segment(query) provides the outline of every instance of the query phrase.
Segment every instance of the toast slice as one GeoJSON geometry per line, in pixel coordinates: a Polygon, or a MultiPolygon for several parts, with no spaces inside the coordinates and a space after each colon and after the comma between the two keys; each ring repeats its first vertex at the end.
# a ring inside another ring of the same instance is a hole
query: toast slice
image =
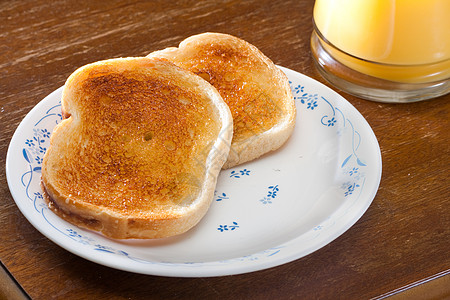
{"type": "Polygon", "coordinates": [[[282,146],[292,133],[295,124],[296,110],[288,79],[284,73],[268,58],[254,46],[247,42],[231,35],[216,33],[204,33],[187,38],[181,42],[178,48],[172,47],[151,53],[146,57],[158,57],[166,59],[185,69],[189,70],[210,82],[219,92],[231,110],[234,122],[234,130],[230,154],[224,168],[229,168],[257,158],[264,154],[282,146]]]}
{"type": "Polygon", "coordinates": [[[81,227],[101,232],[106,236],[119,239],[134,238],[161,238],[183,233],[195,225],[205,214],[213,197],[217,177],[228,154],[232,136],[232,119],[229,109],[215,88],[198,76],[164,60],[141,57],[111,59],[90,64],[76,70],[67,80],[62,98],[63,121],[57,125],[51,136],[50,145],[43,159],[41,184],[50,208],[62,218],[81,227]]]}

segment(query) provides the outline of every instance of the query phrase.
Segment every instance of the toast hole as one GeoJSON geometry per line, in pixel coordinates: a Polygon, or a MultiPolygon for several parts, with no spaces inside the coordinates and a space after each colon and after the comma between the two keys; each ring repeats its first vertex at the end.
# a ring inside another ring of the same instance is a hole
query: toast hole
{"type": "Polygon", "coordinates": [[[109,97],[107,96],[103,96],[100,98],[100,102],[105,105],[110,105],[112,101],[113,100],[109,97]]]}
{"type": "Polygon", "coordinates": [[[148,133],[147,131],[144,135],[144,139],[145,141],[149,141],[153,139],[153,134],[150,130],[148,133]]]}
{"type": "Polygon", "coordinates": [[[66,111],[62,109],[61,114],[62,112],[62,117],[63,121],[65,119],[67,119],[72,115],[66,111]]]}
{"type": "Polygon", "coordinates": [[[205,80],[209,82],[211,79],[210,74],[205,72],[201,72],[197,74],[197,75],[201,77],[205,80]]]}

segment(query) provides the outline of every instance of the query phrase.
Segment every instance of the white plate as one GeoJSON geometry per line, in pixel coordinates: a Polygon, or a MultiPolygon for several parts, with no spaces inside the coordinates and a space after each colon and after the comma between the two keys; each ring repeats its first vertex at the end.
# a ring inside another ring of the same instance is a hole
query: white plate
{"type": "Polygon", "coordinates": [[[315,80],[294,71],[280,67],[289,77],[298,112],[296,127],[292,136],[282,148],[255,161],[221,172],[212,205],[206,216],[194,229],[178,237],[156,240],[111,240],[99,234],[73,226],[54,215],[46,206],[39,186],[42,157],[49,144],[49,137],[55,125],[61,120],[60,103],[62,88],[57,89],[34,107],[17,128],[9,146],[6,163],[6,170],[9,187],[18,207],[31,224],[52,241],[71,252],[94,262],[118,269],[139,273],[166,276],[191,277],[217,276],[244,273],[272,267],[292,261],[311,253],[329,243],[350,228],[363,214],[372,202],[378,188],[381,176],[381,156],[376,137],[367,122],[353,106],[338,94],[315,80]]]}

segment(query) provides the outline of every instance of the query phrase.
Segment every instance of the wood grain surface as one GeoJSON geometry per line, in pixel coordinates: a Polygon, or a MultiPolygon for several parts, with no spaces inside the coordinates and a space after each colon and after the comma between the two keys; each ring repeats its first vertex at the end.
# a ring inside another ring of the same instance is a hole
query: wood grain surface
{"type": "MultiPolygon", "coordinates": [[[[313,0],[281,1],[70,1],[4,1],[0,2],[0,259],[32,299],[367,299],[386,296],[416,282],[425,283],[427,278],[444,276],[450,272],[450,122],[450,94],[430,101],[402,105],[376,103],[356,98],[337,90],[356,107],[371,125],[379,141],[383,160],[382,180],[378,193],[369,209],[355,225],[340,237],[321,249],[299,260],[271,269],[240,275],[210,278],[171,278],[133,274],[98,265],[76,256],[57,246],[37,231],[20,213],[8,189],[5,172],[6,153],[11,138],[19,123],[30,110],[49,93],[63,85],[65,80],[77,67],[102,59],[125,56],[142,56],[152,51],[175,45],[190,35],[210,31],[223,32],[238,36],[255,45],[276,63],[305,74],[329,86],[316,71],[311,60],[309,41],[311,31],[313,0]]],[[[449,288],[441,285],[445,296],[449,288]]],[[[424,292],[422,300],[432,294],[424,292]]]]}

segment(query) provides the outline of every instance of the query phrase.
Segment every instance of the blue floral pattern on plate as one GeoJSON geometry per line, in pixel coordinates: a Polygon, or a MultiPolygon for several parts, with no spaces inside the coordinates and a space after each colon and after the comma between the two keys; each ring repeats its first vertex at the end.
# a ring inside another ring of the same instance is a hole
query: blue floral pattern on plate
{"type": "Polygon", "coordinates": [[[276,198],[277,197],[277,193],[279,190],[279,189],[278,185],[273,185],[268,187],[268,191],[266,196],[263,196],[265,197],[259,200],[259,201],[264,204],[272,204],[272,200],[276,198]]]}
{"type": "Polygon", "coordinates": [[[345,197],[352,194],[356,189],[362,186],[358,183],[364,180],[365,175],[363,171],[358,169],[367,166],[358,156],[357,152],[361,142],[361,136],[357,130],[353,127],[352,121],[346,118],[344,114],[339,107],[333,106],[326,98],[315,93],[308,93],[305,87],[300,84],[296,84],[290,81],[291,88],[295,100],[300,102],[302,105],[306,105],[306,110],[312,110],[322,104],[330,110],[320,118],[320,123],[324,126],[329,127],[333,127],[341,121],[343,131],[348,125],[351,129],[352,145],[352,151],[342,162],[341,166],[342,172],[351,176],[358,173],[358,176],[354,176],[351,181],[349,181],[342,185],[342,189],[345,197]]]}
{"type": "MultiPolygon", "coordinates": [[[[58,104],[51,106],[41,118],[35,123],[32,131],[33,135],[25,139],[22,151],[22,155],[25,161],[28,165],[28,170],[21,175],[21,182],[25,189],[27,198],[32,201],[34,206],[37,211],[40,211],[37,206],[37,202],[43,199],[42,193],[39,191],[30,192],[30,186],[34,178],[38,176],[40,177],[42,160],[48,146],[51,133],[48,128],[42,128],[40,125],[42,121],[48,118],[54,119],[54,125],[57,125],[61,119],[61,103],[59,102],[58,104]]],[[[46,206],[40,205],[42,207],[46,206]]]]}
{"type": "Polygon", "coordinates": [[[237,222],[233,221],[231,224],[225,225],[218,225],[220,226],[216,229],[219,230],[221,232],[228,231],[232,231],[238,228],[239,228],[239,226],[237,222]]]}
{"type": "Polygon", "coordinates": [[[238,171],[235,170],[231,171],[230,176],[230,177],[235,178],[241,178],[243,176],[249,176],[251,171],[247,169],[243,169],[238,171]]]}

